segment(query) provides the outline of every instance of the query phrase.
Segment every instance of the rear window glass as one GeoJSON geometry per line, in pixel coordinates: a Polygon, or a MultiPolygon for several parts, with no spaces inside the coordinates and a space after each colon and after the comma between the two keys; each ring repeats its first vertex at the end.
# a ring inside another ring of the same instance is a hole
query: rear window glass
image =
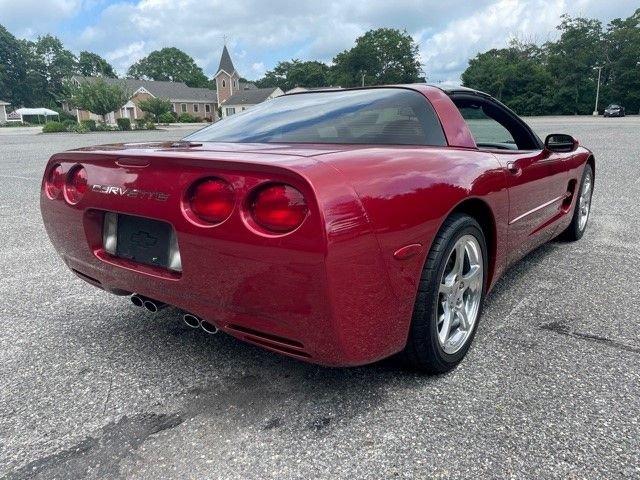
{"type": "Polygon", "coordinates": [[[427,99],[418,92],[394,88],[321,92],[281,96],[252,107],[244,112],[230,116],[185,138],[189,141],[279,143],[307,143],[421,145],[443,146],[447,143],[436,115],[427,99]]]}

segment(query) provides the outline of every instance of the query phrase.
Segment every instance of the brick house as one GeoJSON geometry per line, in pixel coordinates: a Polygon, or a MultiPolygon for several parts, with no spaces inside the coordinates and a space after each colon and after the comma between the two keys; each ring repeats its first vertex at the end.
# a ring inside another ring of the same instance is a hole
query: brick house
{"type": "MultiPolygon", "coordinates": [[[[153,97],[168,99],[172,105],[172,111],[179,115],[183,113],[187,113],[201,120],[215,121],[217,117],[217,100],[216,91],[206,88],[198,88],[188,87],[185,83],[179,82],[141,80],[125,78],[121,79],[101,78],[106,82],[112,84],[119,84],[132,94],[128,102],[116,111],[107,114],[106,119],[107,123],[114,124],[117,118],[128,118],[133,121],[140,118],[144,118],[145,113],[141,111],[138,105],[141,100],[153,97]]],[[[78,121],[89,119],[102,120],[102,117],[85,110],[70,108],[67,103],[63,103],[63,109],[75,115],[78,121]]],[[[98,77],[90,77],[72,76],[71,81],[78,83],[85,81],[95,81],[98,77]]]]}

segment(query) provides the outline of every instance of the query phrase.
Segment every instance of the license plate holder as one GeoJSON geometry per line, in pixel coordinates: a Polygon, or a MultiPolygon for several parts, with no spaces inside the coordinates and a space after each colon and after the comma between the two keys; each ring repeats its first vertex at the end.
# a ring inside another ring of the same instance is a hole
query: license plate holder
{"type": "Polygon", "coordinates": [[[172,225],[161,221],[134,216],[118,214],[117,219],[117,239],[115,255],[118,257],[153,266],[168,268],[170,261],[170,248],[173,232],[172,225]]]}

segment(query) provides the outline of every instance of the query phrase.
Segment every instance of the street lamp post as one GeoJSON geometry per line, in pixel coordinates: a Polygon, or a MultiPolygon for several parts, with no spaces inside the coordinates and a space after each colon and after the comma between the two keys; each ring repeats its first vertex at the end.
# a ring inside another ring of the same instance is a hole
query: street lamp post
{"type": "Polygon", "coordinates": [[[601,66],[597,66],[593,68],[598,70],[597,88],[596,92],[595,107],[593,112],[593,116],[598,116],[598,110],[599,92],[600,86],[601,72],[603,67],[601,66]]]}

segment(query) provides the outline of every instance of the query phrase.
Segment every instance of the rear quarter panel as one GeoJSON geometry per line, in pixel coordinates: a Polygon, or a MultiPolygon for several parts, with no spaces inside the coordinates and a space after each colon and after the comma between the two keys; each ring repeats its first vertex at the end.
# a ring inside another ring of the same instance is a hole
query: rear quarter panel
{"type": "MultiPolygon", "coordinates": [[[[334,153],[322,156],[321,161],[334,167],[352,187],[359,200],[377,242],[380,253],[381,270],[374,266],[375,259],[371,259],[370,276],[356,278],[348,277],[352,292],[356,283],[359,289],[366,289],[368,285],[379,284],[379,275],[383,275],[390,286],[390,299],[377,297],[380,293],[373,290],[370,304],[382,309],[393,308],[393,312],[385,312],[389,328],[381,332],[396,345],[405,343],[421,271],[434,238],[447,216],[466,199],[480,199],[493,211],[495,227],[495,252],[490,287],[506,266],[506,226],[508,215],[508,200],[505,173],[494,156],[477,150],[433,147],[377,147],[334,153]],[[419,254],[402,260],[394,259],[394,252],[403,247],[414,243],[421,244],[419,254]]],[[[367,256],[355,255],[357,249],[367,247],[362,243],[353,253],[361,262],[367,256]]]]}

